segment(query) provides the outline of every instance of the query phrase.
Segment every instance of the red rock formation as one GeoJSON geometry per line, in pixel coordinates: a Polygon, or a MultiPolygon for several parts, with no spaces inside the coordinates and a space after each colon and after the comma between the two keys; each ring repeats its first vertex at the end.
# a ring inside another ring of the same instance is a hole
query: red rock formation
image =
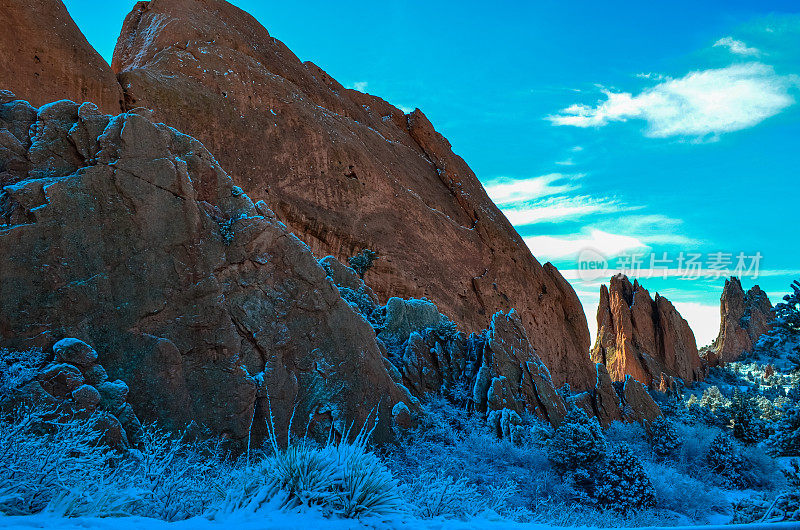
{"type": "Polygon", "coordinates": [[[126,19],[111,63],[125,92],[126,106],[153,108],[156,118],[203,141],[243,189],[256,200],[265,199],[279,218],[319,256],[331,254],[342,260],[364,247],[376,250],[381,257],[366,279],[383,303],[391,296],[429,298],[441,311],[469,332],[486,328],[494,312],[517,309],[534,348],[549,367],[556,386],[567,382],[580,390],[594,385],[594,374],[587,354],[590,344],[586,319],[573,289],[551,264],[540,265],[504,216],[489,199],[475,175],[419,110],[407,115],[381,99],[344,88],[314,64],[302,62],[248,14],[222,0],[156,0],[138,3],[126,19]]]}
{"type": "MultiPolygon", "coordinates": [[[[62,337],[79,337],[103,351],[103,364],[111,378],[123,379],[131,388],[129,399],[142,419],[161,421],[166,427],[179,428],[191,421],[235,440],[246,439],[252,423],[256,437],[264,430],[269,397],[277,428],[284,432],[295,409],[295,429],[328,436],[330,426],[344,432],[354,420],[359,426],[374,409],[380,411],[379,438],[388,436],[393,405],[410,397],[389,378],[372,329],[342,298],[306,245],[286,230],[262,201],[256,204],[236,186],[199,141],[137,114],[102,116],[94,105],[61,101],[36,109],[7,95],[0,102],[0,139],[21,152],[5,175],[0,204],[0,333],[4,346],[49,348],[62,337]]],[[[60,378],[75,389],[84,376],[76,368],[60,378]]],[[[0,146],[0,167],[8,169],[12,150],[0,146]]]]}
{"type": "Polygon", "coordinates": [[[69,99],[80,102],[94,102],[104,113],[117,114],[122,110],[122,91],[113,72],[105,61],[91,46],[69,15],[63,3],[58,0],[38,0],[32,1],[0,0],[0,70],[2,74],[0,89],[11,90],[19,97],[37,106],[61,99],[69,99]]]}
{"type": "Polygon", "coordinates": [[[699,356],[694,336],[687,323],[668,300],[656,294],[655,299],[636,281],[632,284],[626,276],[618,275],[611,278],[610,287],[602,286],[597,316],[598,333],[595,345],[591,353],[593,361],[605,364],[613,381],[623,381],[629,375],[646,385],[662,385],[662,375],[679,378],[689,385],[704,378],[704,366],[699,356]]]}
{"type": "Polygon", "coordinates": [[[735,361],[744,353],[751,351],[762,334],[768,331],[774,318],[772,306],[765,292],[757,284],[745,293],[738,278],[732,277],[726,280],[720,300],[720,311],[721,321],[719,335],[705,357],[711,365],[735,361]]]}

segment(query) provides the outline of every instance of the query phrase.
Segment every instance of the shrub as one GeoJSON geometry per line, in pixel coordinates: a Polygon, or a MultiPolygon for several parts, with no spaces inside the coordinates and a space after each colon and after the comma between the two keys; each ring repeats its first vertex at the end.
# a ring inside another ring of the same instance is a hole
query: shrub
{"type": "Polygon", "coordinates": [[[597,462],[603,457],[606,447],[605,437],[596,418],[589,418],[583,410],[574,406],[567,414],[561,424],[555,431],[547,447],[548,457],[555,466],[565,471],[575,471],[586,468],[597,462]]]}
{"type": "Polygon", "coordinates": [[[657,456],[666,457],[675,453],[683,442],[674,424],[664,416],[660,416],[648,424],[648,436],[653,451],[657,456]]]}
{"type": "Polygon", "coordinates": [[[657,504],[660,509],[669,510],[684,515],[693,521],[699,523],[704,522],[709,514],[713,512],[723,512],[729,508],[723,494],[716,488],[707,483],[688,476],[681,473],[674,468],[663,463],[648,462],[644,461],[643,466],[654,488],[657,504]]]}
{"type": "Polygon", "coordinates": [[[379,259],[377,253],[369,249],[363,249],[355,255],[347,259],[348,263],[352,269],[356,271],[360,278],[363,280],[365,274],[373,265],[376,260],[379,259]]]}
{"type": "Polygon", "coordinates": [[[0,468],[0,513],[8,515],[24,515],[40,512],[50,505],[52,511],[66,515],[113,515],[123,513],[131,503],[143,495],[129,486],[118,483],[108,487],[119,476],[126,474],[131,469],[122,462],[116,464],[116,471],[112,468],[111,456],[98,442],[98,434],[91,419],[56,422],[57,416],[53,411],[41,412],[19,411],[16,415],[0,418],[0,458],[3,464],[0,468]]]}
{"type": "Polygon", "coordinates": [[[36,377],[38,370],[45,361],[47,355],[39,349],[32,349],[25,351],[11,351],[7,349],[0,349],[0,401],[11,395],[12,392],[31,381],[36,377]]]}
{"type": "Polygon", "coordinates": [[[706,461],[708,466],[711,471],[723,479],[723,484],[730,487],[737,488],[746,488],[749,484],[745,477],[747,469],[746,463],[740,454],[738,448],[728,434],[720,433],[714,439],[706,456],[706,461]]]}
{"type": "Polygon", "coordinates": [[[372,431],[363,427],[352,443],[346,441],[348,432],[339,443],[330,438],[322,448],[307,441],[290,442],[286,448],[279,447],[274,428],[268,424],[268,432],[273,454],[252,467],[248,466],[237,474],[231,487],[227,488],[224,501],[214,510],[214,514],[230,512],[258,512],[279,509],[295,509],[312,506],[321,509],[325,514],[353,518],[357,517],[395,514],[404,510],[397,483],[388,469],[375,454],[368,450],[367,444],[372,431]]]}
{"type": "Polygon", "coordinates": [[[640,461],[628,447],[623,445],[612,450],[597,481],[595,495],[601,506],[625,513],[655,507],[655,490],[640,461]]]}
{"type": "Polygon", "coordinates": [[[511,510],[507,503],[508,499],[517,492],[517,485],[512,481],[508,481],[500,487],[490,487],[487,494],[483,494],[463,476],[456,479],[440,470],[438,473],[424,473],[414,478],[411,483],[403,487],[404,498],[409,502],[412,513],[418,517],[427,518],[435,517],[456,518],[473,517],[488,510],[498,513],[507,513],[511,510]]]}

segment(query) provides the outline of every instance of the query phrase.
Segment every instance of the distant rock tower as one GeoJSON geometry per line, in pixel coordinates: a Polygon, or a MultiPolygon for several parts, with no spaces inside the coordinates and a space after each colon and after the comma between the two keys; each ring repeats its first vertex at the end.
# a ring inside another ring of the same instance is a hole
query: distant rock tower
{"type": "Polygon", "coordinates": [[[761,335],[767,332],[770,328],[773,317],[772,304],[764,291],[757,284],[746,292],[742,288],[739,278],[733,277],[726,280],[720,300],[720,315],[721,319],[719,335],[705,356],[711,366],[736,361],[743,353],[752,351],[761,335]]]}

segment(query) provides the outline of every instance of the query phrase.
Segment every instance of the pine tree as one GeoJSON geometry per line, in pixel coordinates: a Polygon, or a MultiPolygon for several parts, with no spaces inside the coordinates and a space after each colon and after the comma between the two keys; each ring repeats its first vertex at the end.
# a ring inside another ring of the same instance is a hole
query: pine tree
{"type": "Polygon", "coordinates": [[[800,332],[800,281],[795,280],[790,287],[793,292],[784,296],[783,301],[776,304],[774,309],[776,318],[775,323],[776,326],[790,332],[796,333],[800,332]]]}
{"type": "Polygon", "coordinates": [[[597,483],[595,495],[600,505],[621,512],[626,513],[655,506],[655,490],[640,461],[629,447],[623,445],[612,450],[597,483]]]}
{"type": "Polygon", "coordinates": [[[579,407],[573,407],[568,412],[561,424],[555,431],[548,445],[548,457],[555,466],[563,470],[573,472],[580,469],[584,469],[601,460],[605,453],[606,443],[602,430],[596,418],[589,418],[585,411],[579,407]]]}
{"type": "Polygon", "coordinates": [[[659,456],[666,457],[673,453],[681,446],[683,442],[674,424],[664,416],[662,415],[647,425],[649,438],[652,447],[655,454],[659,456]]]}
{"type": "Polygon", "coordinates": [[[747,470],[746,464],[733,440],[726,433],[719,433],[712,442],[706,457],[706,461],[710,469],[724,480],[726,484],[735,488],[743,488],[748,486],[747,481],[742,474],[747,470]]]}
{"type": "Polygon", "coordinates": [[[800,401],[790,399],[784,404],[782,417],[775,423],[775,433],[769,438],[768,443],[774,453],[780,456],[800,456],[800,401]]]}
{"type": "Polygon", "coordinates": [[[745,394],[736,389],[730,411],[734,437],[746,444],[753,444],[763,439],[766,428],[760,417],[761,412],[755,400],[749,394],[745,394]]]}

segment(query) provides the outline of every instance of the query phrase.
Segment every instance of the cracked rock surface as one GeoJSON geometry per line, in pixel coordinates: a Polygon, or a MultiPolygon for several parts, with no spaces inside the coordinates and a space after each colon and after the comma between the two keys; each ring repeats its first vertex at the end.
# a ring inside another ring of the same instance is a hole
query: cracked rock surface
{"type": "MultiPolygon", "coordinates": [[[[386,371],[372,328],[344,301],[306,245],[286,229],[263,202],[255,203],[241,191],[199,141],[137,113],[105,116],[94,105],[60,101],[37,108],[4,92],[0,101],[0,337],[7,348],[50,347],[64,337],[75,337],[101,350],[108,380],[123,379],[131,389],[127,398],[143,421],[159,420],[165,427],[179,429],[192,421],[232,440],[245,440],[252,424],[254,437],[262,436],[270,402],[277,429],[284,435],[294,409],[296,431],[327,436],[331,427],[342,433],[351,422],[361,425],[373,409],[380,411],[377,438],[389,436],[392,407],[407,397],[386,371]]],[[[86,372],[66,381],[78,391],[84,377],[104,380],[106,375],[86,372]]],[[[75,350],[71,362],[90,363],[89,353],[75,350]]],[[[77,394],[89,402],[97,397],[85,388],[77,394]]]]}

